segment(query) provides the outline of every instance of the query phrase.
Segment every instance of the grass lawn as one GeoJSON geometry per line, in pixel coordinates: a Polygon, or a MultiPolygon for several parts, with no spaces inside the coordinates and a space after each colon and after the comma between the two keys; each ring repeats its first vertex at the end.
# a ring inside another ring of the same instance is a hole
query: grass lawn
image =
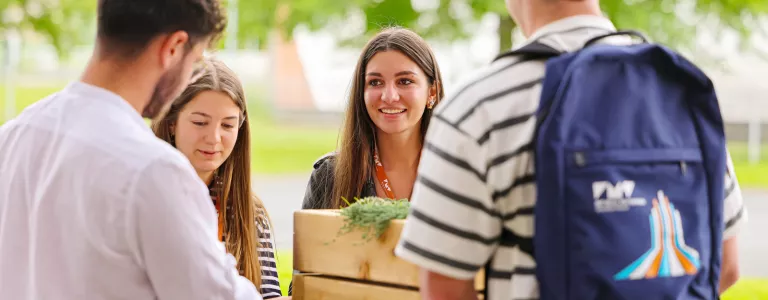
{"type": "Polygon", "coordinates": [[[722,300],[757,300],[768,299],[768,279],[747,278],[740,280],[731,288],[722,295],[722,300]]]}
{"type": "MultiPolygon", "coordinates": [[[[37,101],[61,89],[63,85],[44,84],[39,86],[20,86],[14,89],[15,99],[16,99],[15,104],[16,111],[19,112],[24,108],[37,101]]],[[[6,89],[4,85],[0,84],[0,125],[5,119],[5,108],[6,89]]]]}
{"type": "MultiPolygon", "coordinates": [[[[267,107],[254,96],[248,98],[253,99],[249,106],[249,116],[252,121],[251,125],[252,143],[252,171],[256,173],[269,174],[308,172],[312,170],[312,163],[322,155],[335,149],[338,128],[299,126],[284,126],[275,125],[271,120],[267,107]]],[[[24,108],[38,100],[59,90],[63,85],[44,85],[39,87],[23,86],[15,89],[16,101],[16,111],[19,112],[24,108]]],[[[0,125],[3,121],[5,116],[5,89],[0,84],[0,125]]],[[[258,91],[247,93],[250,95],[258,95],[258,91]]]]}
{"type": "Polygon", "coordinates": [[[335,149],[337,133],[336,129],[323,128],[293,127],[279,126],[271,124],[252,124],[252,169],[254,173],[273,174],[303,172],[311,172],[313,162],[322,155],[335,149]]]}
{"type": "Polygon", "coordinates": [[[290,282],[292,278],[293,268],[292,264],[293,262],[292,250],[278,250],[276,256],[277,254],[277,266],[282,293],[285,297],[287,295],[290,282]]]}
{"type": "Polygon", "coordinates": [[[752,187],[768,189],[768,144],[762,146],[761,149],[760,161],[756,164],[748,164],[748,149],[746,144],[742,143],[731,143],[729,146],[730,151],[739,183],[741,184],[742,188],[748,187],[752,187]]]}
{"type": "Polygon", "coordinates": [[[269,174],[308,172],[312,171],[312,164],[321,156],[336,149],[338,128],[323,127],[280,125],[275,124],[270,113],[270,109],[265,102],[260,100],[263,93],[257,88],[250,88],[245,91],[250,102],[248,109],[251,122],[252,171],[256,173],[269,174]]]}

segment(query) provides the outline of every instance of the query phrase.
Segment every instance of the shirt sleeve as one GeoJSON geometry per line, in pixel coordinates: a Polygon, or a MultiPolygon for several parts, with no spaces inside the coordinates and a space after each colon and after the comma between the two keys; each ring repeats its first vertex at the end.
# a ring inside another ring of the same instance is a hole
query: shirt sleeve
{"type": "Polygon", "coordinates": [[[494,204],[484,175],[485,161],[484,149],[473,139],[438,118],[433,118],[427,135],[411,199],[411,211],[406,221],[399,243],[395,250],[396,256],[429,270],[452,278],[469,280],[474,277],[481,267],[485,265],[498,245],[502,227],[502,223],[499,212],[494,204]]]}
{"type": "Polygon", "coordinates": [[[216,214],[207,189],[189,166],[177,161],[165,161],[159,160],[148,166],[139,174],[133,198],[133,218],[138,256],[159,299],[262,299],[253,284],[247,279],[238,274],[234,257],[227,253],[223,244],[217,240],[217,229],[216,214]]]}
{"type": "Polygon", "coordinates": [[[265,210],[259,209],[261,217],[257,218],[256,225],[257,229],[259,232],[259,245],[258,252],[261,271],[261,286],[260,288],[264,299],[270,299],[282,296],[282,293],[279,280],[279,274],[277,268],[277,263],[274,243],[268,218],[265,210]]]}
{"type": "Polygon", "coordinates": [[[747,212],[745,207],[741,190],[739,185],[730,154],[727,155],[727,169],[725,179],[725,201],[723,209],[725,228],[723,239],[726,240],[738,235],[743,225],[747,220],[747,212]]]}

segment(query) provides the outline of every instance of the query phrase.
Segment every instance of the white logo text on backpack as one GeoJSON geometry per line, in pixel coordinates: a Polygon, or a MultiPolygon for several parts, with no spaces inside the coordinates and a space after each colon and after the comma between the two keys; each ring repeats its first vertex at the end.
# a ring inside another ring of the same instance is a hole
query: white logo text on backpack
{"type": "Polygon", "coordinates": [[[593,182],[592,187],[595,210],[596,212],[601,213],[624,211],[628,211],[633,206],[644,206],[648,203],[646,199],[637,197],[633,198],[632,196],[635,186],[635,182],[630,180],[624,180],[616,183],[615,185],[607,181],[603,181],[593,182]]]}

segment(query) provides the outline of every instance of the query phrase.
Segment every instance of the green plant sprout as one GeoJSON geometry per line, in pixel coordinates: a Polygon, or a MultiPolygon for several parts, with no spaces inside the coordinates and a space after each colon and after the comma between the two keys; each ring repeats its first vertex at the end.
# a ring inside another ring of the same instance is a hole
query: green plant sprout
{"type": "Polygon", "coordinates": [[[410,208],[410,204],[407,199],[395,200],[385,199],[378,197],[368,197],[360,199],[356,198],[354,203],[350,203],[345,197],[341,199],[348,205],[340,209],[340,213],[344,218],[345,224],[340,230],[337,236],[349,233],[357,229],[363,230],[362,238],[364,242],[380,238],[387,229],[391,220],[404,219],[407,217],[410,208]]]}

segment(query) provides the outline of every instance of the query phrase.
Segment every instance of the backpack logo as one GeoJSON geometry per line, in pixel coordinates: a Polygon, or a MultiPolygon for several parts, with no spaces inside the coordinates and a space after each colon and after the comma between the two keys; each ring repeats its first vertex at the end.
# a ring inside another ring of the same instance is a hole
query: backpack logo
{"type": "Polygon", "coordinates": [[[592,187],[595,211],[599,213],[615,212],[620,211],[628,211],[633,206],[644,206],[648,203],[646,199],[637,197],[633,198],[632,196],[635,186],[635,182],[630,180],[618,181],[615,185],[614,185],[607,181],[593,182],[592,187]]]}
{"type": "Polygon", "coordinates": [[[628,280],[649,279],[663,277],[678,277],[695,274],[700,266],[699,255],[698,251],[686,245],[684,237],[681,217],[679,212],[662,191],[658,191],[657,198],[653,199],[653,207],[649,216],[651,232],[650,236],[651,242],[651,248],[631,264],[614,276],[615,280],[628,280]]]}

